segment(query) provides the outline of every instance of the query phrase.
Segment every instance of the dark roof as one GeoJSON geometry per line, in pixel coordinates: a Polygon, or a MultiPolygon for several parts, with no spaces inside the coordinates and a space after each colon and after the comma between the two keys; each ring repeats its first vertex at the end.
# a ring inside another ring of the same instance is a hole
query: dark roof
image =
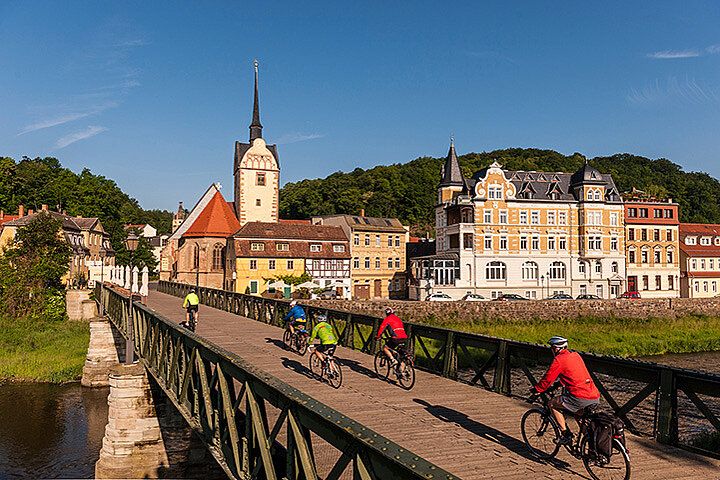
{"type": "Polygon", "coordinates": [[[255,60],[255,79],[254,96],[253,113],[252,122],[249,128],[250,130],[250,143],[257,138],[262,138],[262,126],[260,122],[259,106],[258,89],[258,64],[255,60]]]}
{"type": "Polygon", "coordinates": [[[455,151],[453,139],[451,137],[451,145],[442,170],[441,177],[442,177],[440,186],[448,186],[455,185],[462,186],[464,185],[464,181],[459,164],[459,162],[455,151]]]}
{"type": "Polygon", "coordinates": [[[370,217],[366,216],[354,215],[339,214],[316,217],[323,219],[339,219],[351,228],[366,229],[376,231],[384,231],[404,233],[405,229],[402,223],[396,218],[370,217]]]}
{"type": "MultiPolygon", "coordinates": [[[[250,148],[252,145],[252,143],[244,143],[236,141],[235,152],[235,164],[234,169],[237,170],[238,166],[244,155],[250,148]]],[[[266,144],[266,148],[271,152],[275,159],[279,169],[279,158],[277,152],[277,145],[273,144],[273,145],[266,144]]]]}
{"type": "Polygon", "coordinates": [[[54,219],[58,220],[62,223],[63,229],[70,230],[82,230],[81,226],[77,222],[80,218],[72,217],[56,212],[44,210],[30,214],[4,224],[6,226],[25,226],[36,218],[39,214],[44,212],[51,215],[54,219]]]}
{"type": "Polygon", "coordinates": [[[582,167],[572,174],[570,184],[572,186],[583,184],[597,184],[601,185],[606,183],[604,176],[595,168],[591,166],[586,162],[582,167]]]}
{"type": "Polygon", "coordinates": [[[328,241],[349,242],[341,227],[336,226],[320,225],[312,225],[292,223],[256,222],[249,222],[244,225],[236,232],[232,236],[239,239],[243,238],[250,239],[271,239],[328,241]]]}
{"type": "Polygon", "coordinates": [[[236,238],[234,242],[235,246],[235,257],[264,258],[299,259],[307,258],[328,259],[351,259],[349,243],[347,240],[337,241],[331,241],[312,239],[279,240],[263,239],[242,239],[236,238]],[[321,252],[310,252],[310,245],[313,243],[321,243],[321,252]],[[289,251],[278,251],[277,246],[278,243],[288,244],[289,251]],[[263,243],[263,250],[251,250],[251,244],[263,243]],[[334,245],[342,245],[345,247],[343,252],[334,252],[334,245]]]}

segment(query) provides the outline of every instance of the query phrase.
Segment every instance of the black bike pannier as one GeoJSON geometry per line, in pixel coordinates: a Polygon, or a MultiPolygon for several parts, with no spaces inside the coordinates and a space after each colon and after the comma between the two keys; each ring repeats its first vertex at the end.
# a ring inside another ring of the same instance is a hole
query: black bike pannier
{"type": "Polygon", "coordinates": [[[592,446],[596,453],[603,455],[609,458],[612,454],[613,439],[616,438],[624,448],[625,447],[624,424],[622,420],[612,414],[604,412],[600,412],[593,415],[590,422],[590,429],[592,442],[592,446]]]}

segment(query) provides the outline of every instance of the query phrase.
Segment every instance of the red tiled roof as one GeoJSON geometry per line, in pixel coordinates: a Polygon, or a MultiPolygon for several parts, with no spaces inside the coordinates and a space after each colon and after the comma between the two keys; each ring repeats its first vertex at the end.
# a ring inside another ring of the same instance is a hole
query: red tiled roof
{"type": "Polygon", "coordinates": [[[183,237],[226,237],[234,233],[240,228],[240,224],[228,204],[224,199],[220,192],[216,192],[204,209],[193,223],[183,235],[183,237]]]}
{"type": "Polygon", "coordinates": [[[288,239],[330,241],[348,242],[348,240],[342,228],[337,226],[319,225],[314,225],[301,223],[271,222],[248,222],[235,232],[233,236],[239,239],[288,239]]]}
{"type": "Polygon", "coordinates": [[[235,238],[235,256],[242,258],[272,258],[303,259],[307,258],[328,259],[351,259],[349,244],[348,240],[338,241],[332,241],[304,240],[300,239],[284,241],[239,239],[235,238]],[[321,243],[321,252],[310,252],[310,243],[321,243]],[[289,244],[287,251],[280,251],[276,248],[278,243],[285,244],[289,244]],[[261,243],[263,246],[263,250],[251,250],[251,244],[261,243]],[[336,252],[334,247],[340,245],[344,246],[344,252],[336,252]]]}
{"type": "Polygon", "coordinates": [[[681,223],[679,227],[680,243],[680,247],[682,251],[689,255],[710,256],[720,256],[720,246],[715,244],[715,239],[720,237],[720,225],[716,224],[686,223],[681,223]],[[693,236],[697,237],[695,245],[688,245],[684,243],[685,238],[689,236],[693,236]],[[700,245],[700,237],[712,237],[710,245],[700,245]]]}

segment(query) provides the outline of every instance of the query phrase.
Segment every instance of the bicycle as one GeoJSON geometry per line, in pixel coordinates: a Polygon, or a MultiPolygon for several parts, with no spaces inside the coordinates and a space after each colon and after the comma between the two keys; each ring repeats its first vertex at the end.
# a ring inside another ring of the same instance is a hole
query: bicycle
{"type": "Polygon", "coordinates": [[[190,310],[188,311],[189,315],[189,321],[187,320],[180,323],[180,325],[188,329],[193,332],[195,332],[197,324],[197,312],[194,310],[190,310]]]}
{"type": "Polygon", "coordinates": [[[315,346],[310,346],[311,350],[309,362],[309,367],[313,375],[317,380],[321,380],[325,376],[328,382],[333,388],[338,389],[342,383],[342,371],[339,363],[334,357],[336,347],[332,347],[325,352],[325,360],[320,360],[314,353],[315,346]]]}
{"type": "MultiPolygon", "coordinates": [[[[415,382],[414,355],[410,352],[401,347],[400,350],[391,348],[391,352],[397,362],[392,369],[397,381],[402,388],[409,390],[413,387],[415,382]]],[[[374,361],[374,368],[378,377],[384,380],[388,380],[391,368],[390,361],[382,348],[375,356],[374,361]]]]}
{"type": "MultiPolygon", "coordinates": [[[[584,408],[579,416],[572,415],[577,420],[579,431],[574,440],[568,444],[561,444],[574,457],[582,460],[585,467],[592,478],[596,480],[629,480],[631,471],[630,459],[628,451],[617,438],[612,438],[612,447],[615,453],[609,458],[594,452],[590,432],[590,426],[591,416],[597,408],[593,406],[584,408]]],[[[557,389],[557,384],[540,395],[542,406],[534,406],[523,415],[521,422],[521,430],[524,441],[534,455],[543,461],[554,457],[560,451],[560,430],[548,406],[548,402],[553,396],[551,392],[557,389]]],[[[535,400],[537,396],[532,396],[528,401],[535,400]]]]}
{"type": "Polygon", "coordinates": [[[285,330],[283,336],[283,342],[289,349],[294,350],[300,355],[304,356],[308,347],[308,331],[295,326],[295,333],[293,333],[288,329],[285,330]]]}

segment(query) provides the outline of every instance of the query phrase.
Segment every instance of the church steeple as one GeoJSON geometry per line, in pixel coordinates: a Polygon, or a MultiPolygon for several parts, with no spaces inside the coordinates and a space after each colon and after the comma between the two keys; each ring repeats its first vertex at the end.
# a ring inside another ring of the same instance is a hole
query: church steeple
{"type": "Polygon", "coordinates": [[[258,63],[256,59],[254,63],[255,69],[255,81],[254,96],[253,117],[252,122],[250,126],[250,144],[254,140],[258,138],[262,138],[262,126],[260,122],[259,106],[258,93],[258,63]]]}
{"type": "Polygon", "coordinates": [[[455,150],[453,137],[451,137],[451,144],[442,172],[442,179],[439,187],[447,186],[464,185],[463,177],[455,150]]]}

